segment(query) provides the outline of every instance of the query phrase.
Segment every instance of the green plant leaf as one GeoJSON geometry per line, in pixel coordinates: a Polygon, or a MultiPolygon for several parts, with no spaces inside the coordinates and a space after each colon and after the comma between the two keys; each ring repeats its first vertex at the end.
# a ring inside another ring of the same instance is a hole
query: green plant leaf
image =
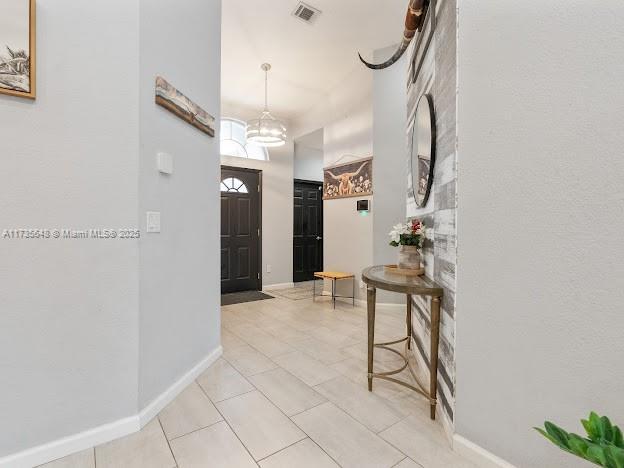
{"type": "Polygon", "coordinates": [[[616,451],[620,449],[612,446],[607,446],[603,448],[603,452],[605,456],[606,462],[605,466],[612,468],[624,468],[624,454],[618,454],[616,451]],[[622,455],[622,457],[618,456],[622,455]]]}
{"type": "Polygon", "coordinates": [[[608,466],[605,454],[603,448],[597,445],[592,444],[588,448],[587,455],[587,459],[599,465],[606,467],[608,466]]]}
{"type": "Polygon", "coordinates": [[[602,429],[601,432],[603,435],[603,439],[609,442],[613,441],[614,432],[613,431],[613,427],[608,417],[604,416],[600,418],[601,426],[602,429]]]}
{"type": "Polygon", "coordinates": [[[594,441],[599,439],[599,434],[597,428],[595,428],[592,421],[588,419],[589,420],[581,420],[582,425],[583,425],[590,440],[594,441]]]}
{"type": "Polygon", "coordinates": [[[569,435],[568,433],[551,422],[545,422],[545,426],[547,433],[557,440],[559,446],[570,450],[569,443],[568,444],[569,435]]]}
{"type": "Polygon", "coordinates": [[[614,468],[624,468],[624,449],[617,447],[613,446],[609,446],[605,448],[605,453],[609,461],[614,468]]]}
{"type": "Polygon", "coordinates": [[[574,454],[582,458],[586,458],[589,446],[586,440],[575,434],[571,434],[568,442],[571,450],[574,454]]]}
{"type": "Polygon", "coordinates": [[[613,444],[617,447],[624,449],[624,440],[621,429],[617,426],[614,426],[614,431],[613,444]]]}
{"type": "Polygon", "coordinates": [[[544,436],[545,438],[549,440],[554,444],[567,451],[568,451],[567,447],[564,446],[560,444],[559,440],[552,436],[548,433],[542,429],[540,428],[535,427],[534,429],[544,436]]]}

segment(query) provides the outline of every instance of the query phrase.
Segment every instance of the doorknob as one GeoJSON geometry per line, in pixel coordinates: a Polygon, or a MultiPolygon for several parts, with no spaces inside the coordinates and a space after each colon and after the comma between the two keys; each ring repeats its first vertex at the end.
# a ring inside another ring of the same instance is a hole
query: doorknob
{"type": "Polygon", "coordinates": [[[317,242],[318,241],[322,240],[322,237],[318,236],[316,238],[317,242]]]}

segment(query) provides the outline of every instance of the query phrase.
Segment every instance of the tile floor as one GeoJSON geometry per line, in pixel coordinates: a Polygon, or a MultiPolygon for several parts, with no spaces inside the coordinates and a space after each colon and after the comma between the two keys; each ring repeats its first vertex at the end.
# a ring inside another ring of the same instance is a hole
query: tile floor
{"type": "MultiPolygon", "coordinates": [[[[222,307],[222,330],[223,356],[138,433],[47,464],[45,468],[227,468],[259,467],[264,468],[321,468],[328,467],[379,468],[442,467],[475,468],[472,464],[452,452],[440,424],[428,419],[428,401],[404,388],[385,381],[375,381],[372,394],[366,389],[366,314],[364,309],[341,303],[334,312],[326,298],[316,302],[280,297],[268,300],[222,307]]],[[[404,332],[404,314],[378,311],[377,336],[381,339],[401,336],[404,332]]],[[[377,369],[391,369],[397,362],[392,353],[376,351],[377,369]]]]}

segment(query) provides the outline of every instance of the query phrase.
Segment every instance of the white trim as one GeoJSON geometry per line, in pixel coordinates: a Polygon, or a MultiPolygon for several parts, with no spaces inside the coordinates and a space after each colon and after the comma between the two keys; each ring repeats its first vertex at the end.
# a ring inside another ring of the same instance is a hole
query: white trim
{"type": "Polygon", "coordinates": [[[182,391],[221,356],[223,351],[221,345],[203,359],[188,372],[137,414],[66,437],[0,458],[0,468],[31,468],[116,439],[120,438],[138,431],[152,419],[182,391]]]}
{"type": "Polygon", "coordinates": [[[485,468],[516,468],[515,466],[504,460],[465,438],[457,434],[453,435],[453,450],[464,457],[476,464],[477,466],[485,468]]]}
{"type": "Polygon", "coordinates": [[[154,417],[172,401],[187,387],[220,357],[224,350],[219,346],[208,355],[177,381],[145,407],[140,412],[138,416],[141,428],[151,421],[154,417]]]}
{"type": "Polygon", "coordinates": [[[16,453],[0,459],[0,468],[31,468],[101,444],[130,434],[140,430],[139,417],[137,415],[118,420],[114,422],[96,427],[68,437],[63,438],[16,453]]]}
{"type": "Polygon", "coordinates": [[[267,285],[263,286],[263,291],[266,291],[270,289],[285,289],[294,288],[295,286],[294,282],[289,282],[291,283],[283,283],[267,285]]]}

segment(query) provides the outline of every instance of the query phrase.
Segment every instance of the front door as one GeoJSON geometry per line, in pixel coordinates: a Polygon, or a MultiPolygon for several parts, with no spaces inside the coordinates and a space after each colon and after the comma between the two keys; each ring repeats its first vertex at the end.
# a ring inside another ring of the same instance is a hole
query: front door
{"type": "Polygon", "coordinates": [[[222,294],[234,292],[261,289],[260,262],[260,172],[251,170],[222,167],[220,188],[221,192],[221,290],[222,294]]]}
{"type": "Polygon", "coordinates": [[[294,228],[293,251],[293,282],[308,281],[314,279],[314,272],[323,271],[323,215],[322,182],[295,180],[294,189],[294,228]]]}

